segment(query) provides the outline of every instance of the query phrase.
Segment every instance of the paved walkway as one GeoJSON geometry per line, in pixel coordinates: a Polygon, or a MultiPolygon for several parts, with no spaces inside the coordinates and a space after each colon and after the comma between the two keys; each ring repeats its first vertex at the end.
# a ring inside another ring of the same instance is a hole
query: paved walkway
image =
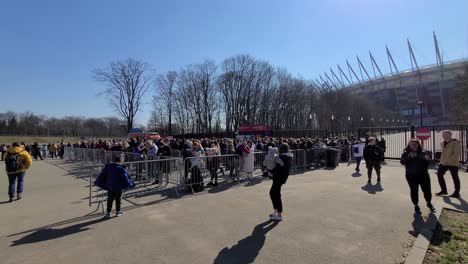
{"type": "MultiPolygon", "coordinates": [[[[33,263],[140,263],[288,263],[396,263],[407,250],[407,246],[415,239],[409,233],[414,230],[413,210],[409,196],[409,189],[403,176],[403,168],[387,166],[383,168],[382,188],[366,185],[366,177],[352,177],[352,168],[342,164],[335,170],[320,170],[292,176],[283,190],[285,220],[277,225],[267,221],[271,207],[268,193],[271,181],[260,181],[249,184],[221,186],[203,193],[174,199],[159,195],[134,197],[124,202],[126,213],[123,217],[104,220],[87,204],[88,184],[86,180],[69,174],[70,170],[76,172],[77,166],[59,161],[36,161],[27,174],[23,201],[7,204],[7,181],[5,176],[1,182],[0,195],[0,258],[2,264],[33,263]]],[[[437,203],[449,203],[458,208],[466,205],[465,200],[436,198],[437,203]]],[[[461,172],[462,188],[462,197],[468,197],[468,174],[461,172]]],[[[433,192],[438,191],[436,177],[432,171],[433,192]]],[[[449,190],[453,190],[451,178],[447,175],[449,190]]],[[[423,216],[428,216],[428,210],[423,206],[423,216]]],[[[4,175],[3,163],[0,168],[4,175]]]]}

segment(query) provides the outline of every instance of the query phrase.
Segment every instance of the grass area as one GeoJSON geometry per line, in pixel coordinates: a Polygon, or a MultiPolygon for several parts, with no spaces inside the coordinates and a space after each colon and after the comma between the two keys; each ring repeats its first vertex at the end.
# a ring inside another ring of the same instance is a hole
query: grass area
{"type": "Polygon", "coordinates": [[[468,213],[464,213],[446,209],[443,209],[440,219],[427,252],[425,259],[423,263],[426,264],[468,264],[468,213]]]}
{"type": "MultiPolygon", "coordinates": [[[[32,136],[0,136],[0,144],[10,144],[16,141],[17,142],[24,142],[27,144],[31,144],[35,142],[43,143],[60,142],[62,139],[62,137],[52,137],[32,136]]],[[[73,142],[80,141],[80,138],[76,137],[66,137],[64,138],[65,142],[73,142]]]]}

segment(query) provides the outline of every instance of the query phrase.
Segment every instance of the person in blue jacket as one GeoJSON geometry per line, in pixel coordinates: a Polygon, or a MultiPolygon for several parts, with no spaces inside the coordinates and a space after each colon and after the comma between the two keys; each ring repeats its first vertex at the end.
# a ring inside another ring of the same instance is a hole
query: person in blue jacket
{"type": "Polygon", "coordinates": [[[110,217],[114,200],[115,200],[116,204],[116,216],[120,216],[124,213],[121,210],[121,202],[122,194],[123,190],[133,188],[135,185],[133,181],[129,175],[127,168],[123,164],[123,157],[119,155],[114,158],[114,163],[106,164],[104,168],[100,174],[95,182],[95,185],[103,189],[108,191],[107,210],[107,217],[110,217]]]}

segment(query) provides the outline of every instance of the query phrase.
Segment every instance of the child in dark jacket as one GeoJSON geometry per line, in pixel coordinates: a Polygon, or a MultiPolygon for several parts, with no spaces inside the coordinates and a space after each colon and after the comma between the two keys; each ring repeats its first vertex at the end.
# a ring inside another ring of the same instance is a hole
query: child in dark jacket
{"type": "Polygon", "coordinates": [[[406,177],[410,190],[411,199],[415,207],[415,213],[420,214],[422,213],[418,205],[419,199],[419,186],[421,186],[428,208],[434,213],[435,210],[431,202],[432,195],[431,192],[430,176],[429,178],[428,168],[430,157],[423,152],[420,144],[418,140],[412,139],[402,155],[400,162],[405,166],[406,172],[406,177]]]}
{"type": "Polygon", "coordinates": [[[107,217],[110,217],[114,200],[115,200],[116,204],[116,216],[120,216],[124,213],[121,210],[121,202],[122,194],[123,190],[133,188],[135,185],[133,181],[129,175],[127,168],[123,164],[123,156],[115,156],[114,163],[106,164],[104,168],[95,182],[95,185],[103,189],[108,191],[107,210],[107,217]]]}

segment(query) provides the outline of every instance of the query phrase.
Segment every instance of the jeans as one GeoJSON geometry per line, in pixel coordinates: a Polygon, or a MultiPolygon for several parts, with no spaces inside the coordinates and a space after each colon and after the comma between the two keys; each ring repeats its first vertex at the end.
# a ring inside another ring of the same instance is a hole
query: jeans
{"type": "Polygon", "coordinates": [[[448,166],[440,165],[437,173],[438,179],[439,184],[442,192],[447,192],[446,181],[445,183],[444,175],[447,171],[448,170],[450,171],[452,178],[454,182],[455,192],[453,193],[458,194],[460,193],[460,181],[458,173],[458,167],[456,166],[448,166]]]}
{"type": "Polygon", "coordinates": [[[118,213],[121,209],[121,204],[122,192],[118,192],[108,191],[107,211],[109,214],[112,210],[113,201],[115,200],[116,204],[116,210],[118,213]]]}
{"type": "Polygon", "coordinates": [[[272,201],[273,207],[275,209],[279,212],[277,213],[282,213],[283,210],[281,196],[281,188],[283,184],[282,182],[277,180],[273,180],[273,183],[270,190],[270,197],[272,201]]]}
{"type": "Polygon", "coordinates": [[[9,181],[9,186],[8,191],[9,197],[14,197],[15,193],[21,194],[23,191],[24,180],[25,172],[22,172],[14,174],[10,174],[8,175],[9,181]],[[17,181],[17,185],[16,187],[16,183],[17,181]]]}
{"type": "Polygon", "coordinates": [[[411,199],[414,205],[418,205],[419,199],[419,187],[420,185],[423,192],[424,196],[424,197],[427,203],[431,203],[432,194],[431,191],[431,184],[430,180],[429,175],[415,176],[408,176],[407,174],[406,178],[410,188],[410,191],[411,199]]]}

